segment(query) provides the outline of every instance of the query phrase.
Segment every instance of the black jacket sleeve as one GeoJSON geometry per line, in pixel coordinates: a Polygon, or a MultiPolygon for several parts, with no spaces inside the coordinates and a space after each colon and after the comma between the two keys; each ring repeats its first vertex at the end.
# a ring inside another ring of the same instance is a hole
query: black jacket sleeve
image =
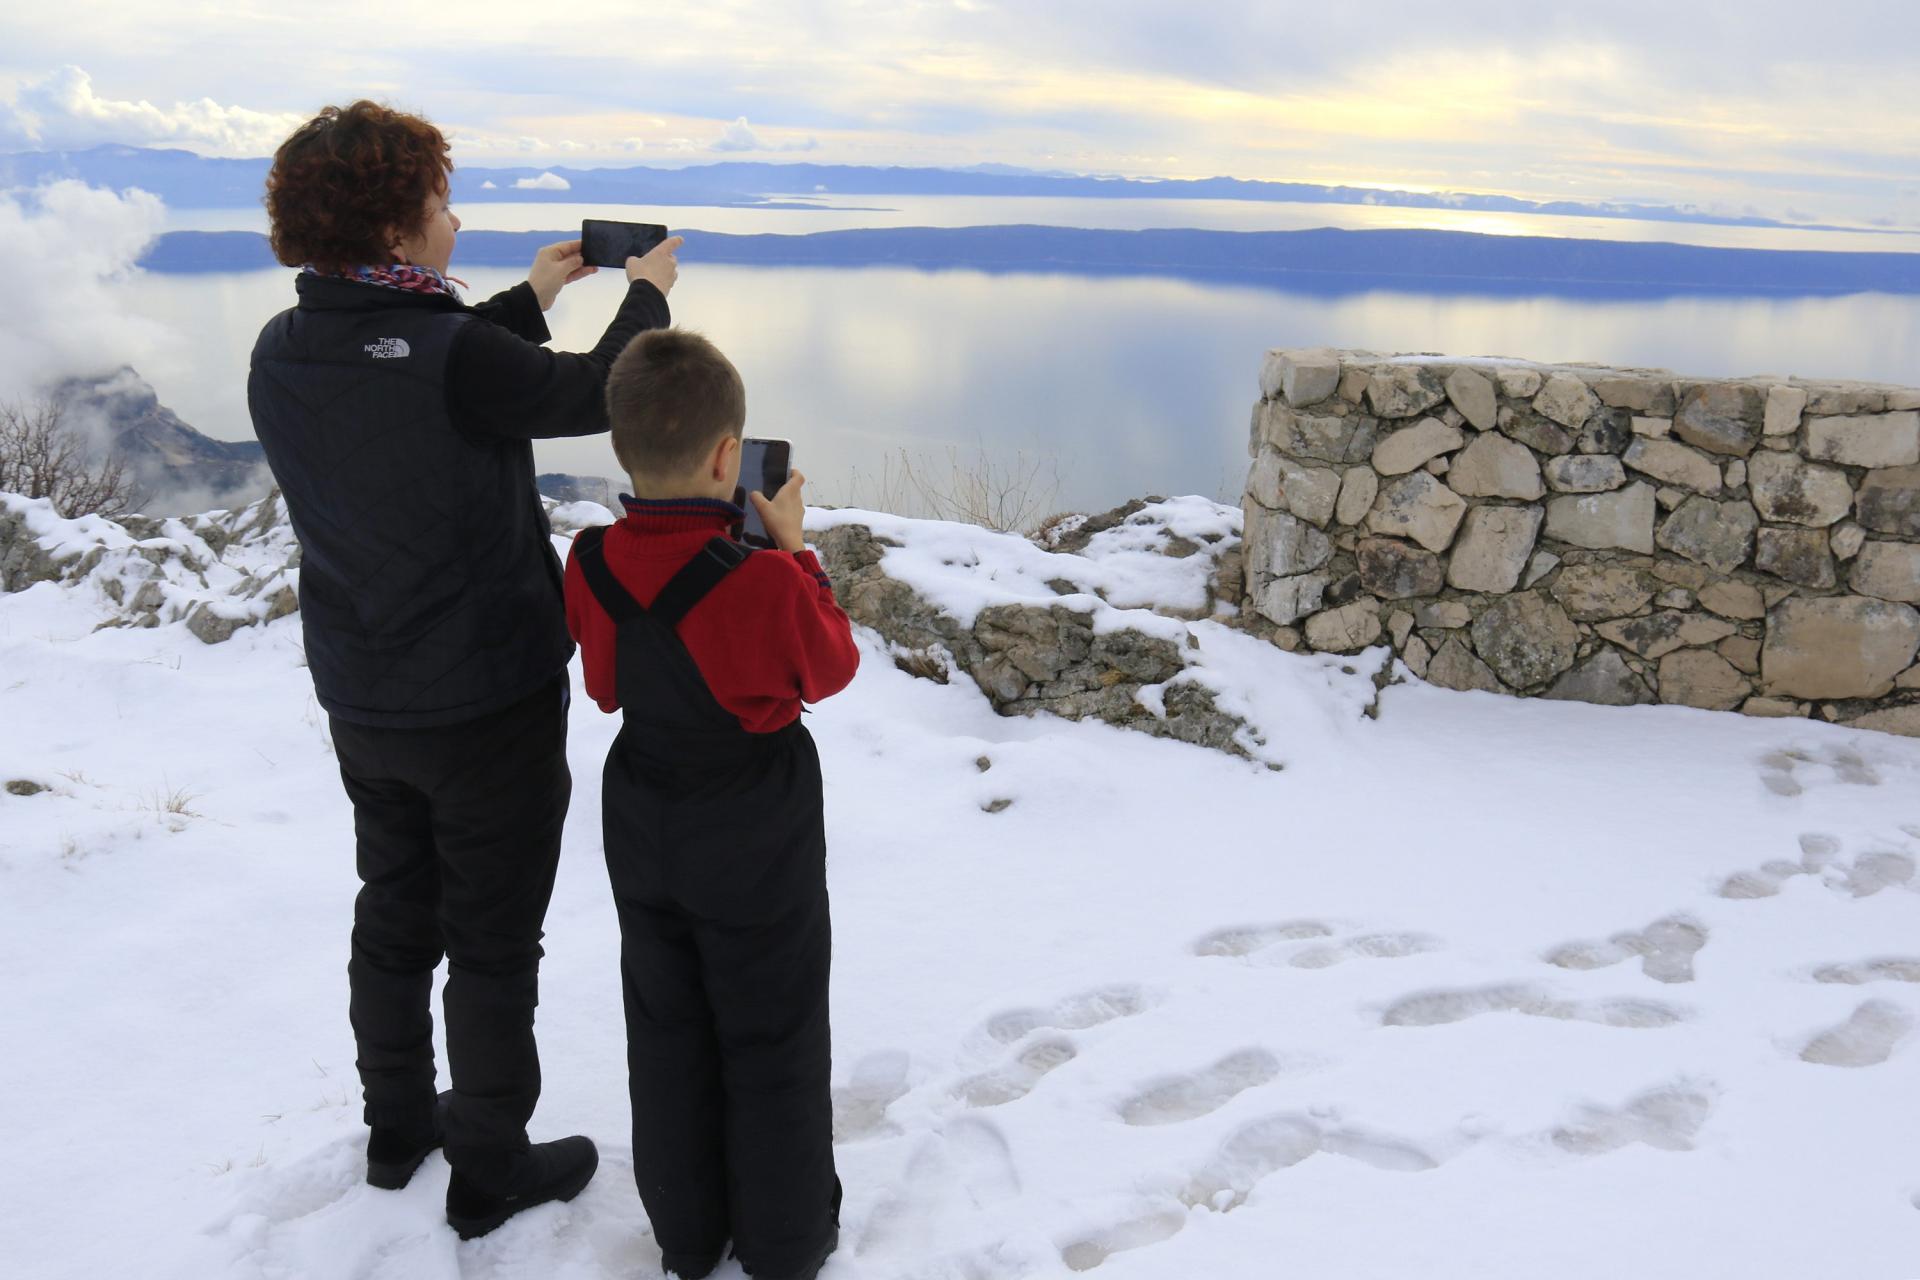
{"type": "Polygon", "coordinates": [[[473,309],[487,322],[462,324],[448,355],[446,406],[453,424],[462,431],[520,439],[533,439],[590,435],[609,429],[604,402],[605,379],[614,359],[639,331],[667,326],[671,319],[666,299],[651,282],[632,282],[616,315],[596,346],[588,353],[550,352],[510,326],[522,306],[509,299],[521,285],[473,309]],[[497,313],[482,310],[501,303],[497,313]]]}
{"type": "Polygon", "coordinates": [[[551,334],[530,282],[521,281],[510,288],[472,306],[473,313],[533,343],[543,344],[550,340],[551,334]]]}

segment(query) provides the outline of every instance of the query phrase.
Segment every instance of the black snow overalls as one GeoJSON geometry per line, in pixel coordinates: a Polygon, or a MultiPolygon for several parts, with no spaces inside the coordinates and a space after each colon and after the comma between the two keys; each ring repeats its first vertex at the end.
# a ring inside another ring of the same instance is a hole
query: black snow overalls
{"type": "Polygon", "coordinates": [[[603,818],[606,859],[619,913],[636,1181],[663,1254],[687,1258],[717,1253],[731,1236],[742,1264],[761,1277],[792,1274],[816,1261],[836,1228],[839,1194],[832,1148],[828,1003],[830,937],[820,765],[813,741],[799,721],[773,733],[751,734],[717,702],[675,629],[681,618],[752,552],[726,539],[714,538],[643,608],[617,581],[605,561],[602,528],[579,534],[577,551],[586,582],[617,627],[616,684],[624,722],[603,769],[603,818]]]}

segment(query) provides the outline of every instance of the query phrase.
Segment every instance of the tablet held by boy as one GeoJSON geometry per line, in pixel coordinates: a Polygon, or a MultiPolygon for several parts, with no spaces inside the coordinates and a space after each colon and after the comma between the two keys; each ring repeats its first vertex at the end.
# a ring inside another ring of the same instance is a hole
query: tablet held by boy
{"type": "Polygon", "coordinates": [[[578,535],[566,571],[567,622],[582,650],[587,690],[604,711],[621,711],[624,723],[604,766],[603,812],[606,858],[620,918],[636,1179],[668,1272],[687,1279],[709,1274],[731,1245],[755,1280],[811,1279],[837,1244],[840,1189],[832,1152],[828,1002],[830,934],[819,757],[800,719],[803,706],[844,689],[859,664],[849,621],[801,534],[803,477],[796,473],[774,496],[750,495],[776,549],[756,552],[726,536],[745,514],[735,503],[745,416],[744,386],[734,366],[704,337],[668,328],[636,339],[615,362],[606,387],[614,450],[634,489],[618,524],[578,535]]]}

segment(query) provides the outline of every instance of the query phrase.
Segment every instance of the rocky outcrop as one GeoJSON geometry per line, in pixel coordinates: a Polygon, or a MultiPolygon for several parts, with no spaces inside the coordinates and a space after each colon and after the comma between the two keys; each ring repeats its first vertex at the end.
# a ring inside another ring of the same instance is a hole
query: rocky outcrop
{"type": "Polygon", "coordinates": [[[1920,727],[1920,389],[1771,378],[1697,379],[1660,371],[1319,350],[1269,353],[1250,443],[1255,478],[1245,495],[1246,609],[1310,648],[1348,653],[1362,634],[1390,644],[1413,674],[1443,686],[1623,705],[1656,701],[1769,715],[1805,715],[1903,733],[1920,727]]]}

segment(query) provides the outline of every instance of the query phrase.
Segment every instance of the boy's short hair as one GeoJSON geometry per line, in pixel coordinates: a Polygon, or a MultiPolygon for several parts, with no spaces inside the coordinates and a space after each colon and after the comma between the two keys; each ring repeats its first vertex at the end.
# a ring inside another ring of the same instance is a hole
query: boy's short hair
{"type": "Polygon", "coordinates": [[[606,382],[606,399],[614,454],[628,474],[682,475],[697,467],[720,437],[743,434],[746,414],[744,384],[735,366],[704,335],[676,328],[647,331],[635,337],[615,360],[606,382]]]}

